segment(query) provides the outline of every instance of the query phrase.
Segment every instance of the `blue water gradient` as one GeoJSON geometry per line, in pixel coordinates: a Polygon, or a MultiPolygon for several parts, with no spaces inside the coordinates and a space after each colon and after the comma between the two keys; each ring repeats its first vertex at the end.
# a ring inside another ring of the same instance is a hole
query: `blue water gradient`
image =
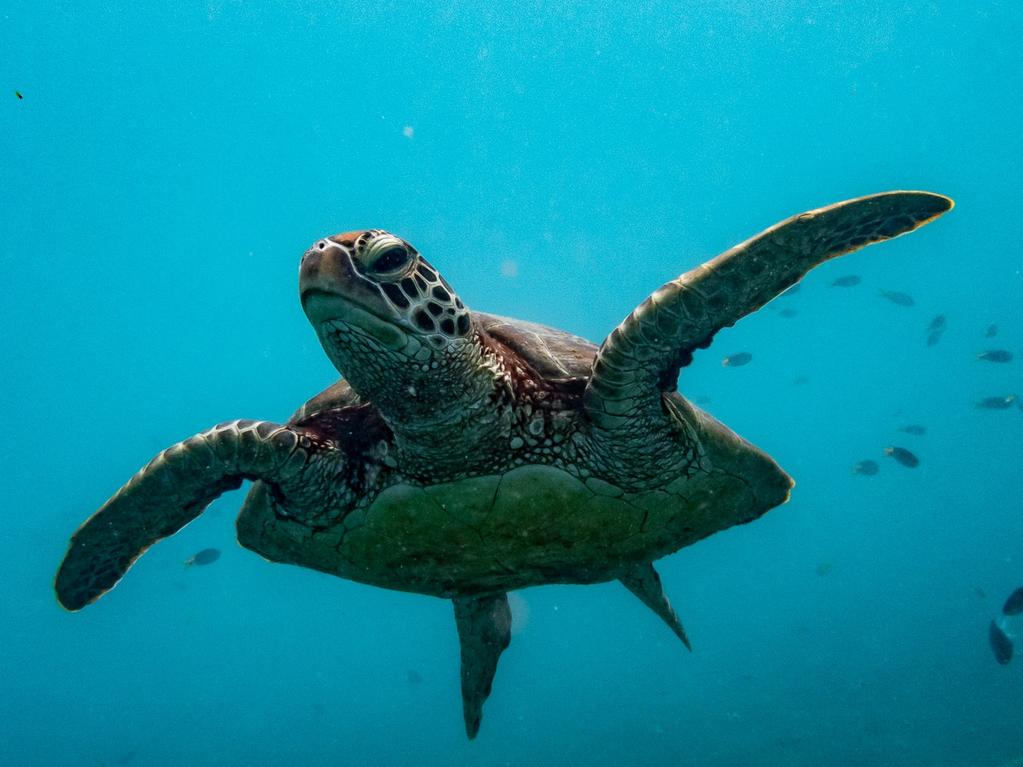
{"type": "Polygon", "coordinates": [[[1023,576],[1023,412],[976,410],[976,399],[1023,391],[1023,288],[1019,204],[1023,159],[1023,6],[1013,2],[394,3],[390,2],[50,2],[0,3],[0,133],[5,147],[0,180],[0,463],[3,467],[0,760],[9,765],[414,765],[420,767],[541,765],[1004,766],[1023,763],[1023,663],[997,666],[987,644],[987,623],[1023,576]],[[825,265],[787,296],[725,332],[682,373],[679,390],[775,457],[798,482],[790,503],[754,523],[713,537],[658,565],[696,649],[692,655],[620,585],[528,589],[515,600],[517,631],[500,667],[478,740],[466,742],[460,715],[457,641],[449,602],[375,589],[263,560],[232,542],[240,492],[223,498],[179,535],[152,548],[112,594],[78,615],[59,610],[50,583],[72,530],[161,448],[219,421],[239,417],[281,419],[337,377],[298,307],[298,257],[321,234],[381,227],[404,235],[447,276],[469,306],[556,325],[599,342],[654,287],[780,219],[834,201],[892,188],[928,189],[955,197],[957,210],[920,232],[825,265]],[[914,450],[922,464],[909,470],[881,454],[892,443],[914,450]],[[208,545],[224,549],[215,565],[185,568],[182,560],[208,545]],[[925,347],[927,323],[941,312],[949,327],[938,346],[925,347]],[[1013,350],[1016,360],[1000,365],[974,359],[986,347],[1013,350]],[[867,457],[882,465],[877,477],[853,476],[849,467],[867,457]],[[882,288],[913,294],[912,309],[879,298],[882,288]],[[751,351],[751,365],[725,369],[722,356],[751,351]],[[863,277],[853,289],[828,285],[846,273],[863,277]],[[928,426],[922,437],[896,431],[909,422],[928,426]]]}

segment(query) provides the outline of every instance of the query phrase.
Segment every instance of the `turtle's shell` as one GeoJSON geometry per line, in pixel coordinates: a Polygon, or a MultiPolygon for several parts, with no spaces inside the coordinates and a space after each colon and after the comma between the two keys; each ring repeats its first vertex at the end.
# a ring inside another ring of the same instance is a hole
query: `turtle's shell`
{"type": "Polygon", "coordinates": [[[473,314],[480,328],[515,352],[545,379],[552,380],[585,379],[589,377],[591,366],[598,347],[590,341],[558,329],[535,323],[477,312],[473,314]]]}
{"type": "MultiPolygon", "coordinates": [[[[590,583],[618,578],[623,569],[663,556],[728,526],[748,521],[782,500],[790,485],[780,471],[776,497],[760,503],[740,476],[777,471],[772,460],[672,392],[670,402],[705,448],[708,461],[734,469],[675,478],[657,491],[629,493],[602,480],[543,463],[522,465],[504,472],[430,484],[402,482],[388,486],[371,503],[347,513],[342,520],[314,530],[275,513],[273,500],[264,483],[254,484],[238,522],[239,542],[271,560],[302,565],[373,585],[442,596],[515,589],[545,583],[590,583]]],[[[581,390],[598,347],[581,337],[533,323],[476,312],[477,327],[558,388],[581,390]]],[[[328,416],[328,411],[354,408],[364,403],[345,381],[338,382],[306,403],[290,421],[300,426],[328,416]]],[[[346,433],[354,440],[378,428],[375,410],[367,409],[346,433]]]]}

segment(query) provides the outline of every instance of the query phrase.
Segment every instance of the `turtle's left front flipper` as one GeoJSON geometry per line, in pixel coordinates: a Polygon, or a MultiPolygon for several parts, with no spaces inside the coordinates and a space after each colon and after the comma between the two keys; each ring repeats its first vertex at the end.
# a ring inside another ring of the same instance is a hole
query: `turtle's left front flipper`
{"type": "Polygon", "coordinates": [[[465,727],[469,739],[475,738],[480,727],[483,704],[489,695],[500,655],[509,646],[511,634],[511,614],[506,592],[470,597],[456,597],[453,601],[461,651],[461,686],[465,727]]]}
{"type": "Polygon", "coordinates": [[[648,440],[649,424],[662,413],[661,394],[674,390],[679,370],[690,362],[694,350],[708,346],[715,333],[757,309],[800,280],[812,268],[832,258],[910,232],[953,208],[950,198],[926,192],[896,191],[846,201],[789,218],[661,287],[634,310],[605,340],[595,359],[584,396],[586,411],[599,434],[648,440]]]}
{"type": "Polygon", "coordinates": [[[295,428],[262,421],[236,421],[217,426],[164,450],[128,482],[76,531],[54,582],[59,602],[68,610],[78,610],[92,602],[115,585],[135,561],[149,546],[181,529],[224,492],[238,488],[244,479],[262,479],[282,487],[298,479],[317,445],[315,438],[295,428]]]}

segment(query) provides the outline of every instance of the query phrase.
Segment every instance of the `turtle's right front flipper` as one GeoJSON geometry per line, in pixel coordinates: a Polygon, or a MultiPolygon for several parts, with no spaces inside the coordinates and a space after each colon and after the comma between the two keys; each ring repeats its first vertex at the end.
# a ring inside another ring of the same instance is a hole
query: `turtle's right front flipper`
{"type": "Polygon", "coordinates": [[[908,233],[952,209],[950,198],[926,192],[896,191],[850,200],[808,212],[787,219],[661,287],[650,296],[606,338],[593,363],[592,375],[584,394],[584,405],[599,437],[649,442],[650,423],[658,420],[663,409],[662,394],[675,390],[679,370],[690,362],[695,350],[708,346],[715,333],[757,309],[800,280],[811,269],[832,258],[908,233]]]}
{"type": "Polygon", "coordinates": [[[244,479],[263,479],[276,485],[287,485],[302,473],[318,440],[300,429],[262,421],[236,421],[219,425],[164,450],[126,484],[75,533],[54,582],[58,599],[67,610],[79,610],[113,587],[147,547],[181,529],[224,492],[238,488],[244,479]]]}

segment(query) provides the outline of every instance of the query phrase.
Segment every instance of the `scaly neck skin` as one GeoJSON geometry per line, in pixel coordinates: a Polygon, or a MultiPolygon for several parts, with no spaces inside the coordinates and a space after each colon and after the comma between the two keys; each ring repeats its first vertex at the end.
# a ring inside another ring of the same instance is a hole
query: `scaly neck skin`
{"type": "Polygon", "coordinates": [[[321,340],[333,362],[361,397],[373,404],[393,432],[399,470],[410,476],[431,481],[491,470],[500,460],[498,453],[506,452],[512,421],[510,384],[496,357],[482,346],[474,333],[436,349],[408,334],[400,348],[382,349],[379,344],[350,328],[345,332],[320,331],[321,340]]]}

